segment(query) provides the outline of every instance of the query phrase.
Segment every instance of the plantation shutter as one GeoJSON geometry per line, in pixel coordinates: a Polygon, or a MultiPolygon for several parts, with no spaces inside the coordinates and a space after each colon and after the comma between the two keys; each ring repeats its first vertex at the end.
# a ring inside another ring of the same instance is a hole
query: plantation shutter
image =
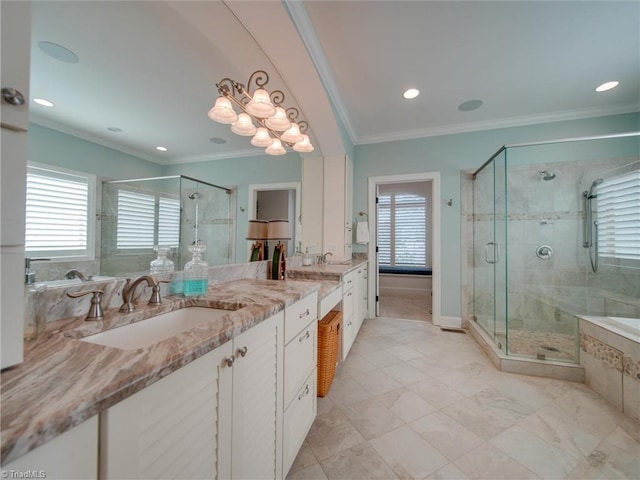
{"type": "Polygon", "coordinates": [[[598,243],[598,256],[625,259],[640,260],[640,169],[635,171],[604,180],[598,187],[597,197],[598,215],[597,219],[598,243]]]}
{"type": "Polygon", "coordinates": [[[90,207],[88,177],[31,166],[27,166],[25,233],[25,250],[31,256],[88,256],[90,207]]]}
{"type": "Polygon", "coordinates": [[[179,246],[180,226],[180,203],[178,199],[164,197],[160,197],[159,200],[158,223],[158,245],[169,246],[179,246]]]}
{"type": "Polygon", "coordinates": [[[427,252],[428,238],[427,226],[428,222],[427,198],[419,195],[404,193],[388,193],[380,196],[378,202],[378,237],[379,259],[380,265],[393,266],[410,266],[429,267],[429,260],[427,252]]]}
{"type": "Polygon", "coordinates": [[[117,249],[149,249],[154,246],[155,228],[155,196],[122,190],[118,190],[118,195],[117,218],[117,249]]]}

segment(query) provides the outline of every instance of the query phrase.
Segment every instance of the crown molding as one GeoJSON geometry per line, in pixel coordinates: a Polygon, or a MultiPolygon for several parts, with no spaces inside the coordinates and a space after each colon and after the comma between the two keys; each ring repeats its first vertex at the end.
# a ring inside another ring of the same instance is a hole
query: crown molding
{"type": "Polygon", "coordinates": [[[180,158],[171,160],[168,164],[172,165],[177,164],[182,164],[203,162],[223,160],[237,158],[250,157],[266,155],[263,149],[254,149],[248,150],[243,150],[223,153],[198,155],[180,158]]]}
{"type": "Polygon", "coordinates": [[[168,162],[154,157],[131,148],[126,147],[114,142],[109,141],[81,130],[61,124],[33,113],[30,113],[29,122],[47,128],[103,146],[150,162],[162,165],[166,165],[168,162]]]}
{"type": "Polygon", "coordinates": [[[528,115],[495,120],[483,121],[429,128],[412,130],[401,132],[363,137],[357,140],[353,145],[362,145],[414,139],[436,136],[448,135],[522,126],[599,117],[622,114],[640,112],[640,104],[633,105],[622,105],[604,108],[588,108],[576,110],[557,112],[541,115],[528,115]]]}
{"type": "Polygon", "coordinates": [[[296,0],[282,0],[285,7],[291,18],[296,29],[306,48],[317,71],[323,85],[353,145],[357,137],[353,126],[344,103],[340,95],[335,79],[311,21],[309,17],[303,2],[296,0]]]}

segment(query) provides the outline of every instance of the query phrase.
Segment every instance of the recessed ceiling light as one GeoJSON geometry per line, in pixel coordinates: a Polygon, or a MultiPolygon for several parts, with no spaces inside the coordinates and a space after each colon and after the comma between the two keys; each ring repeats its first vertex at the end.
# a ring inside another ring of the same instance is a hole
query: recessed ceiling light
{"type": "Polygon", "coordinates": [[[463,112],[475,110],[479,108],[483,105],[483,101],[478,99],[474,99],[474,100],[465,101],[458,106],[458,110],[463,112]]]}
{"type": "Polygon", "coordinates": [[[156,149],[160,151],[165,152],[168,150],[166,147],[161,146],[157,146],[156,149]]]}
{"type": "Polygon", "coordinates": [[[40,41],[38,44],[39,48],[46,54],[51,57],[57,60],[67,63],[79,63],[79,57],[75,53],[68,49],[58,44],[52,42],[44,41],[40,41]]]}
{"type": "Polygon", "coordinates": [[[226,140],[222,138],[218,137],[213,137],[208,140],[215,144],[225,144],[226,142],[226,140]]]}
{"type": "Polygon", "coordinates": [[[113,127],[108,127],[107,129],[112,132],[119,133],[123,131],[122,129],[118,127],[112,126],[113,127]]]}
{"type": "Polygon", "coordinates": [[[47,100],[39,98],[34,98],[33,101],[38,104],[47,107],[53,107],[54,105],[53,103],[47,100]]]}
{"type": "Polygon", "coordinates": [[[403,97],[406,99],[411,99],[416,98],[419,94],[419,90],[414,88],[410,88],[403,93],[403,97]]]}
{"type": "Polygon", "coordinates": [[[620,82],[616,81],[611,81],[602,84],[596,88],[596,92],[603,92],[608,91],[618,86],[620,82]]]}

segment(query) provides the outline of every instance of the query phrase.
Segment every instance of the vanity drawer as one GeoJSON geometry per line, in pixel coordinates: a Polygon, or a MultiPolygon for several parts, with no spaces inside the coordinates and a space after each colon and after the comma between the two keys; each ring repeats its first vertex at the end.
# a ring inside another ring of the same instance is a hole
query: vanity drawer
{"type": "Polygon", "coordinates": [[[316,370],[315,367],[302,386],[296,393],[292,402],[285,411],[283,422],[283,472],[286,475],[291,467],[303,443],[316,416],[316,410],[317,406],[316,399],[316,370]]]}
{"type": "Polygon", "coordinates": [[[285,326],[284,330],[285,344],[287,344],[307,325],[313,320],[317,320],[317,292],[312,293],[312,294],[285,308],[285,326]]]}
{"type": "Polygon", "coordinates": [[[320,301],[318,319],[321,319],[337,306],[342,300],[342,288],[337,288],[320,301]]]}
{"type": "Polygon", "coordinates": [[[346,292],[352,289],[355,283],[355,277],[356,273],[355,270],[344,275],[343,280],[343,292],[346,292]]]}
{"type": "Polygon", "coordinates": [[[317,322],[313,321],[305,328],[301,331],[285,346],[284,359],[284,402],[285,408],[290,404],[295,394],[304,383],[310,372],[316,366],[317,350],[317,322]]]}

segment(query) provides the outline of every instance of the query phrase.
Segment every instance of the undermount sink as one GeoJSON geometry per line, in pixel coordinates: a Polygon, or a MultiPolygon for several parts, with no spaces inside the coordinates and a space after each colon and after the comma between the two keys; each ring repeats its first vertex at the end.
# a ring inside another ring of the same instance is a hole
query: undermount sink
{"type": "Polygon", "coordinates": [[[201,307],[188,307],[162,314],[137,322],[85,337],[80,339],[82,341],[125,350],[133,350],[147,347],[178,334],[220,318],[225,315],[229,314],[232,310],[201,307]]]}

